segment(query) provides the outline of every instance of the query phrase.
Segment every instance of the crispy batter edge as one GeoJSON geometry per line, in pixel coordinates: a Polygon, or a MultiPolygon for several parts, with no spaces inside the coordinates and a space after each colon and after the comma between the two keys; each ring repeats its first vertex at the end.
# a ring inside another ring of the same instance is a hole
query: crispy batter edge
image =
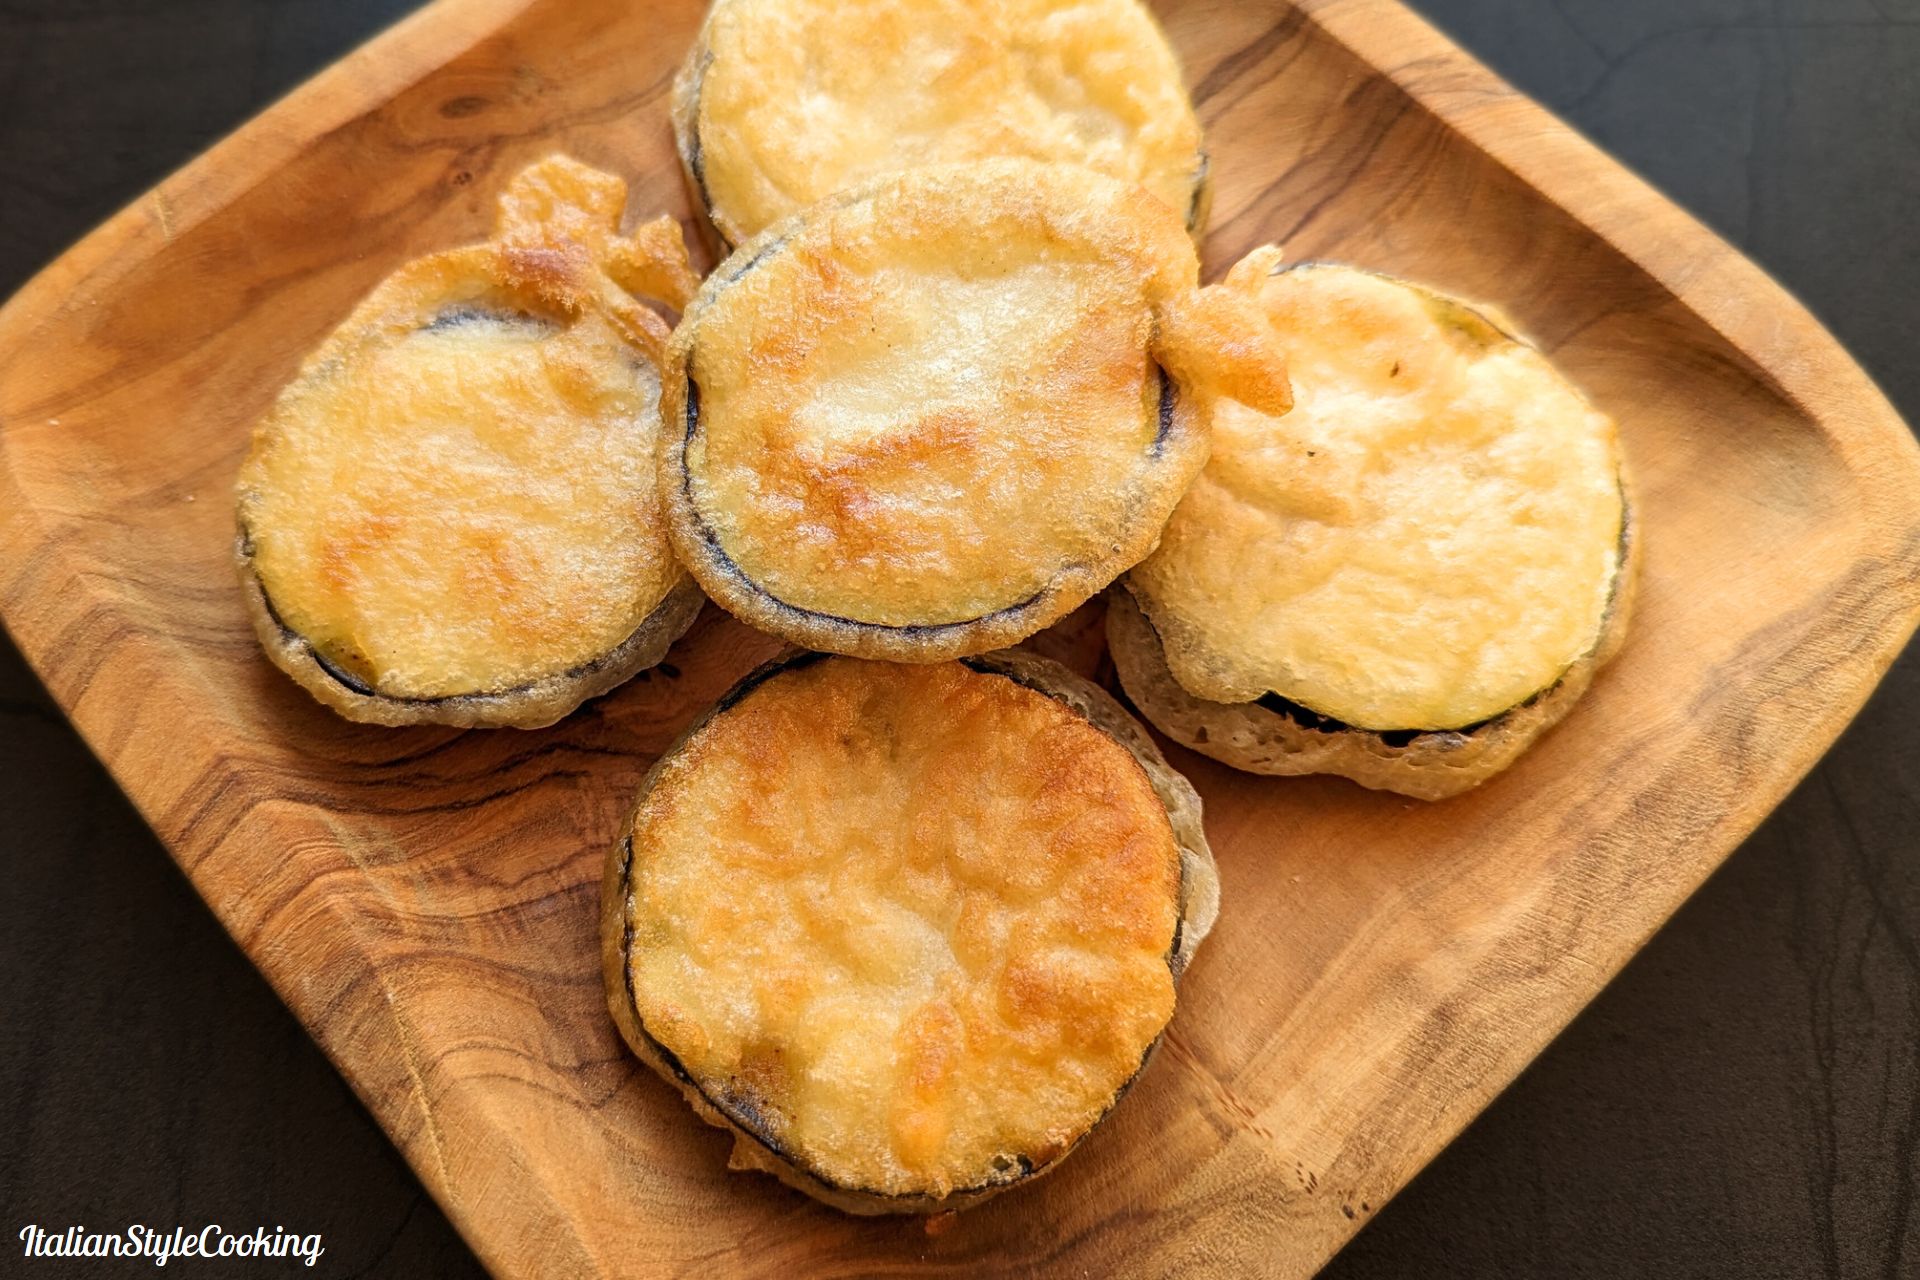
{"type": "MultiPolygon", "coordinates": [[[[254,542],[245,518],[250,492],[242,482],[236,493],[237,516],[233,560],[251,622],[271,662],[324,705],[351,721],[395,727],[430,723],[458,727],[543,728],[657,663],[694,621],[705,598],[684,566],[666,595],[626,638],[604,654],[570,670],[504,689],[424,698],[384,695],[324,658],[308,639],[287,625],[274,606],[254,565],[254,542]]],[[[495,234],[490,240],[409,260],[380,282],[303,362],[297,377],[304,377],[351,346],[357,331],[391,323],[404,311],[412,321],[429,322],[432,309],[421,310],[416,278],[459,264],[501,292],[525,295],[536,315],[590,305],[577,296],[564,306],[513,278],[509,261],[539,227],[522,220],[516,201],[540,192],[551,173],[579,178],[625,198],[625,183],[557,152],[518,171],[501,194],[495,234]]],[[[621,255],[623,248],[645,253],[645,237],[672,220],[640,224],[629,238],[603,227],[609,257],[596,268],[606,278],[651,268],[672,295],[659,300],[678,307],[695,283],[674,229],[671,247],[647,261],[621,255]]],[[[633,349],[659,371],[666,326],[634,296],[608,298],[603,293],[595,298],[633,349]]],[[[578,205],[567,210],[575,217],[591,217],[592,209],[578,205]]]]}
{"type": "Polygon", "coordinates": [[[1160,638],[1124,582],[1111,591],[1106,636],[1123,688],[1140,712],[1167,737],[1201,754],[1247,772],[1280,776],[1335,774],[1369,787],[1425,800],[1439,800],[1466,792],[1509,767],[1543,734],[1564,719],[1589,686],[1596,672],[1616,655],[1624,643],[1637,593],[1642,541],[1630,486],[1622,471],[1622,553],[1599,634],[1592,648],[1564,671],[1557,681],[1522,703],[1470,729],[1420,731],[1403,745],[1393,745],[1378,731],[1347,727],[1332,731],[1311,728],[1258,702],[1227,704],[1202,700],[1181,686],[1167,666],[1160,638]]]}
{"type": "Polygon", "coordinates": [[[282,621],[255,570],[251,539],[243,526],[235,538],[233,557],[251,622],[271,662],[316,699],[348,720],[392,727],[431,724],[467,728],[484,727],[541,728],[555,723],[588,700],[606,693],[662,660],[673,643],[690,628],[706,598],[694,581],[684,575],[645,619],[622,642],[606,654],[571,670],[498,691],[403,699],[378,692],[323,658],[309,641],[282,621]]]}
{"type": "Polygon", "coordinates": [[[865,185],[844,191],[766,228],[715,268],[686,309],[667,349],[662,374],[659,477],[674,552],[713,600],[744,621],[801,647],[868,659],[929,663],[976,655],[1015,644],[1070,613],[1151,552],[1175,506],[1204,464],[1210,439],[1191,396],[1181,395],[1176,379],[1149,356],[1162,381],[1156,431],[1139,518],[1133,519],[1108,554],[1092,564],[1066,565],[1034,596],[977,618],[950,623],[899,626],[855,620],[787,603],[755,583],[733,560],[701,514],[692,496],[694,478],[687,465],[687,445],[702,428],[699,412],[700,389],[691,371],[700,318],[728,287],[773,256],[813,220],[863,200],[898,177],[890,174],[865,185]]]}
{"type": "MultiPolygon", "coordinates": [[[[731,214],[714,204],[705,180],[703,146],[698,132],[703,78],[714,57],[708,40],[715,14],[726,0],[717,0],[710,7],[694,40],[671,85],[669,112],[687,190],[701,216],[699,222],[708,247],[717,258],[723,258],[749,239],[731,214]]],[[[1211,159],[1203,131],[1198,148],[1187,208],[1183,214],[1184,224],[1197,249],[1203,245],[1215,195],[1211,159]]],[[[1164,41],[1167,37],[1157,15],[1149,9],[1146,16],[1164,41]]],[[[1183,82],[1182,90],[1191,105],[1191,92],[1183,82]]]]}
{"type": "MultiPolygon", "coordinates": [[[[645,1029],[632,985],[630,915],[633,818],[682,750],[712,722],[773,677],[833,658],[819,652],[790,652],[756,668],[677,738],[645,775],[621,834],[608,853],[602,884],[601,929],[603,972],[609,1011],[624,1040],[638,1058],[680,1091],[702,1120],[735,1135],[729,1168],[764,1172],[824,1203],[856,1215],[931,1214],[970,1207],[1054,1169],[1101,1123],[1144,1071],[1162,1037],[1148,1045],[1135,1072],[1122,1084],[1099,1117],[1051,1159],[1037,1166],[1023,1158],[1011,1175],[939,1196],[896,1195],[836,1184],[824,1171],[811,1169],[704,1092],[678,1059],[645,1029]]],[[[971,669],[1002,675],[1062,703],[1117,740],[1139,763],[1167,811],[1181,859],[1180,912],[1167,962],[1177,987],[1218,914],[1219,878],[1204,832],[1201,801],[1189,782],[1169,765],[1145,730],[1108,693],[1053,661],[1023,651],[1005,650],[965,660],[971,669]]]]}

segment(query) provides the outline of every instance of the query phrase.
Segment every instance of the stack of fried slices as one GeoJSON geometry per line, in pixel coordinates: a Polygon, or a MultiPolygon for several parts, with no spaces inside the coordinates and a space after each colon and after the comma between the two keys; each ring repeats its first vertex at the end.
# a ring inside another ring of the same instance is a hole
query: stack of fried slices
{"type": "Polygon", "coordinates": [[[1357,264],[1288,263],[1266,245],[1202,288],[1198,255],[1211,185],[1201,131],[1165,35],[1135,0],[716,0],[675,85],[671,125],[719,265],[702,281],[670,216],[623,231],[625,183],[557,155],[511,177],[492,239],[401,266],[309,358],[259,426],[239,480],[236,564],[268,656],[324,705],[359,722],[541,728],[661,660],[708,600],[794,647],[740,682],[653,766],[608,866],[602,920],[608,1004],[628,1044],[736,1142],[734,1159],[851,1212],[935,1212],[971,1204],[1056,1166],[1136,1080],[1174,1013],[1176,986],[1220,907],[1197,794],[1112,693],[1016,645],[1106,592],[1108,641],[1123,696],[1171,741],[1255,774],[1326,773],[1432,801],[1483,783],[1568,713],[1625,635],[1638,548],[1615,427],[1497,312],[1357,264]]]}

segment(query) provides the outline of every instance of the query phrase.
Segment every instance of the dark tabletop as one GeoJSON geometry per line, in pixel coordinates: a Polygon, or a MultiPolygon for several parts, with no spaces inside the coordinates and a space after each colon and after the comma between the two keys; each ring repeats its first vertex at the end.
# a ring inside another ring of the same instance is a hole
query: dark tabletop
{"type": "MultiPolygon", "coordinates": [[[[1909,652],[1834,751],[1558,1041],[1332,1263],[1332,1277],[1920,1277],[1920,651],[1909,652]]],[[[4,639],[0,646],[0,1275],[155,1275],[148,1263],[21,1261],[18,1229],[219,1223],[324,1233],[321,1276],[471,1276],[480,1269],[381,1132],[217,924],[4,639]]],[[[1820,314],[1912,421],[1920,421],[1920,0],[1422,0],[1417,8],[1747,251],[1820,314]]],[[[0,295],[99,221],[311,72],[413,6],[405,0],[0,0],[0,295]]],[[[220,1275],[264,1273],[229,1260],[220,1275]]]]}

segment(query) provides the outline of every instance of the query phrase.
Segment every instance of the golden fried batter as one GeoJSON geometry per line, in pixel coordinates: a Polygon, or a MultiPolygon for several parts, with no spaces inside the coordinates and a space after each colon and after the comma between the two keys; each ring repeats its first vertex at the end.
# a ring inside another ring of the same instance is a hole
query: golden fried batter
{"type": "Polygon", "coordinates": [[[1234,295],[1196,291],[1197,259],[1176,218],[1155,198],[1080,168],[1005,160],[900,174],[816,208],[743,248],[711,277],[673,338],[663,399],[669,423],[661,460],[677,548],[711,595],[748,620],[811,648],[926,661],[1008,644],[1068,611],[1142,555],[1205,455],[1205,417],[1216,396],[1201,383],[1217,372],[1223,393],[1284,407],[1287,383],[1277,354],[1254,358],[1227,339],[1259,316],[1234,295]]]}
{"type": "Polygon", "coordinates": [[[1200,131],[1174,56],[1149,11],[1136,0],[717,0],[676,84],[674,114],[680,149],[716,229],[733,245],[831,193],[907,167],[1007,156],[1078,163],[1152,191],[1197,232],[1204,214],[1205,163],[1200,131]]]}
{"type": "Polygon", "coordinates": [[[694,284],[673,220],[659,219],[629,239],[615,234],[626,194],[620,181],[557,157],[521,173],[504,193],[495,241],[414,261],[385,281],[308,361],[258,428],[239,482],[243,570],[257,581],[272,616],[262,620],[270,649],[292,635],[382,700],[420,702],[507,691],[573,673],[620,648],[687,581],[666,539],[652,456],[659,429],[657,361],[668,330],[623,284],[683,306],[694,284]]]}
{"type": "Polygon", "coordinates": [[[1167,667],[1189,694],[1217,703],[1245,703],[1273,693],[1348,726],[1378,730],[1458,728],[1496,717],[1548,688],[1596,645],[1621,566],[1623,503],[1616,429],[1536,352],[1460,304],[1407,284],[1350,268],[1312,265],[1277,272],[1278,252],[1266,249],[1237,265],[1226,284],[1257,302],[1283,340],[1298,402],[1284,418],[1225,402],[1215,415],[1212,457],[1170,520],[1157,551],[1130,572],[1127,582],[1163,643],[1167,667]]]}
{"type": "Polygon", "coordinates": [[[1133,726],[1126,746],[1070,705],[1030,684],[1084,684],[1053,664],[1019,654],[1011,667],[907,666],[835,658],[799,660],[729,701],[655,769],[632,821],[630,857],[617,863],[612,912],[615,1011],[630,996],[641,1036],[669,1052],[698,1094],[775,1155],[825,1186],[930,1207],[951,1193],[1013,1180],[1056,1159],[1097,1122],[1137,1071],[1174,1009],[1174,975],[1211,919],[1211,884],[1189,890],[1189,937],[1180,942],[1186,840],[1200,845],[1193,880],[1211,880],[1190,792],[1133,726]],[[1182,813],[1178,841],[1169,806],[1182,813]]]}

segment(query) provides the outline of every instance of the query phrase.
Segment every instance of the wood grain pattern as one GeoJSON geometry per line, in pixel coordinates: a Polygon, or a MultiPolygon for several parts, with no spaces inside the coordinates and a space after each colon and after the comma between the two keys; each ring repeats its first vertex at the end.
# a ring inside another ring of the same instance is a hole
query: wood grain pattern
{"type": "Polygon", "coordinates": [[[762,1180],[723,1174],[723,1142],[623,1055],[600,1008],[592,936],[598,858],[647,759],[768,643],[710,613],[663,670],[541,734],[384,733],[335,722],[260,660],[224,567],[230,482],[249,425],[306,348],[399,259],[480,232],[498,182],[554,145],[633,176],[636,211],[684,208],[662,115],[665,81],[698,16],[694,7],[464,2],[431,9],[304,89],[66,256],[0,312],[0,607],[22,648],[233,932],[385,1123],[484,1260],[503,1275],[804,1269],[810,1275],[1070,1264],[1097,1273],[1309,1272],[1479,1108],[1609,976],[1832,739],[1912,628],[1920,600],[1916,451],[1897,419],[1820,329],[1756,270],[1396,9],[1379,3],[1240,8],[1198,2],[1164,11],[1194,81],[1221,180],[1208,261],[1215,270],[1269,237],[1301,256],[1344,256],[1504,303],[1622,423],[1647,512],[1649,558],[1639,633],[1573,719],[1515,772],[1478,795],[1430,808],[1327,781],[1270,782],[1180,757],[1208,798],[1227,911],[1192,975],[1167,1053],[1108,1127],[1052,1179],[929,1235],[913,1223],[850,1222],[762,1180]]]}

